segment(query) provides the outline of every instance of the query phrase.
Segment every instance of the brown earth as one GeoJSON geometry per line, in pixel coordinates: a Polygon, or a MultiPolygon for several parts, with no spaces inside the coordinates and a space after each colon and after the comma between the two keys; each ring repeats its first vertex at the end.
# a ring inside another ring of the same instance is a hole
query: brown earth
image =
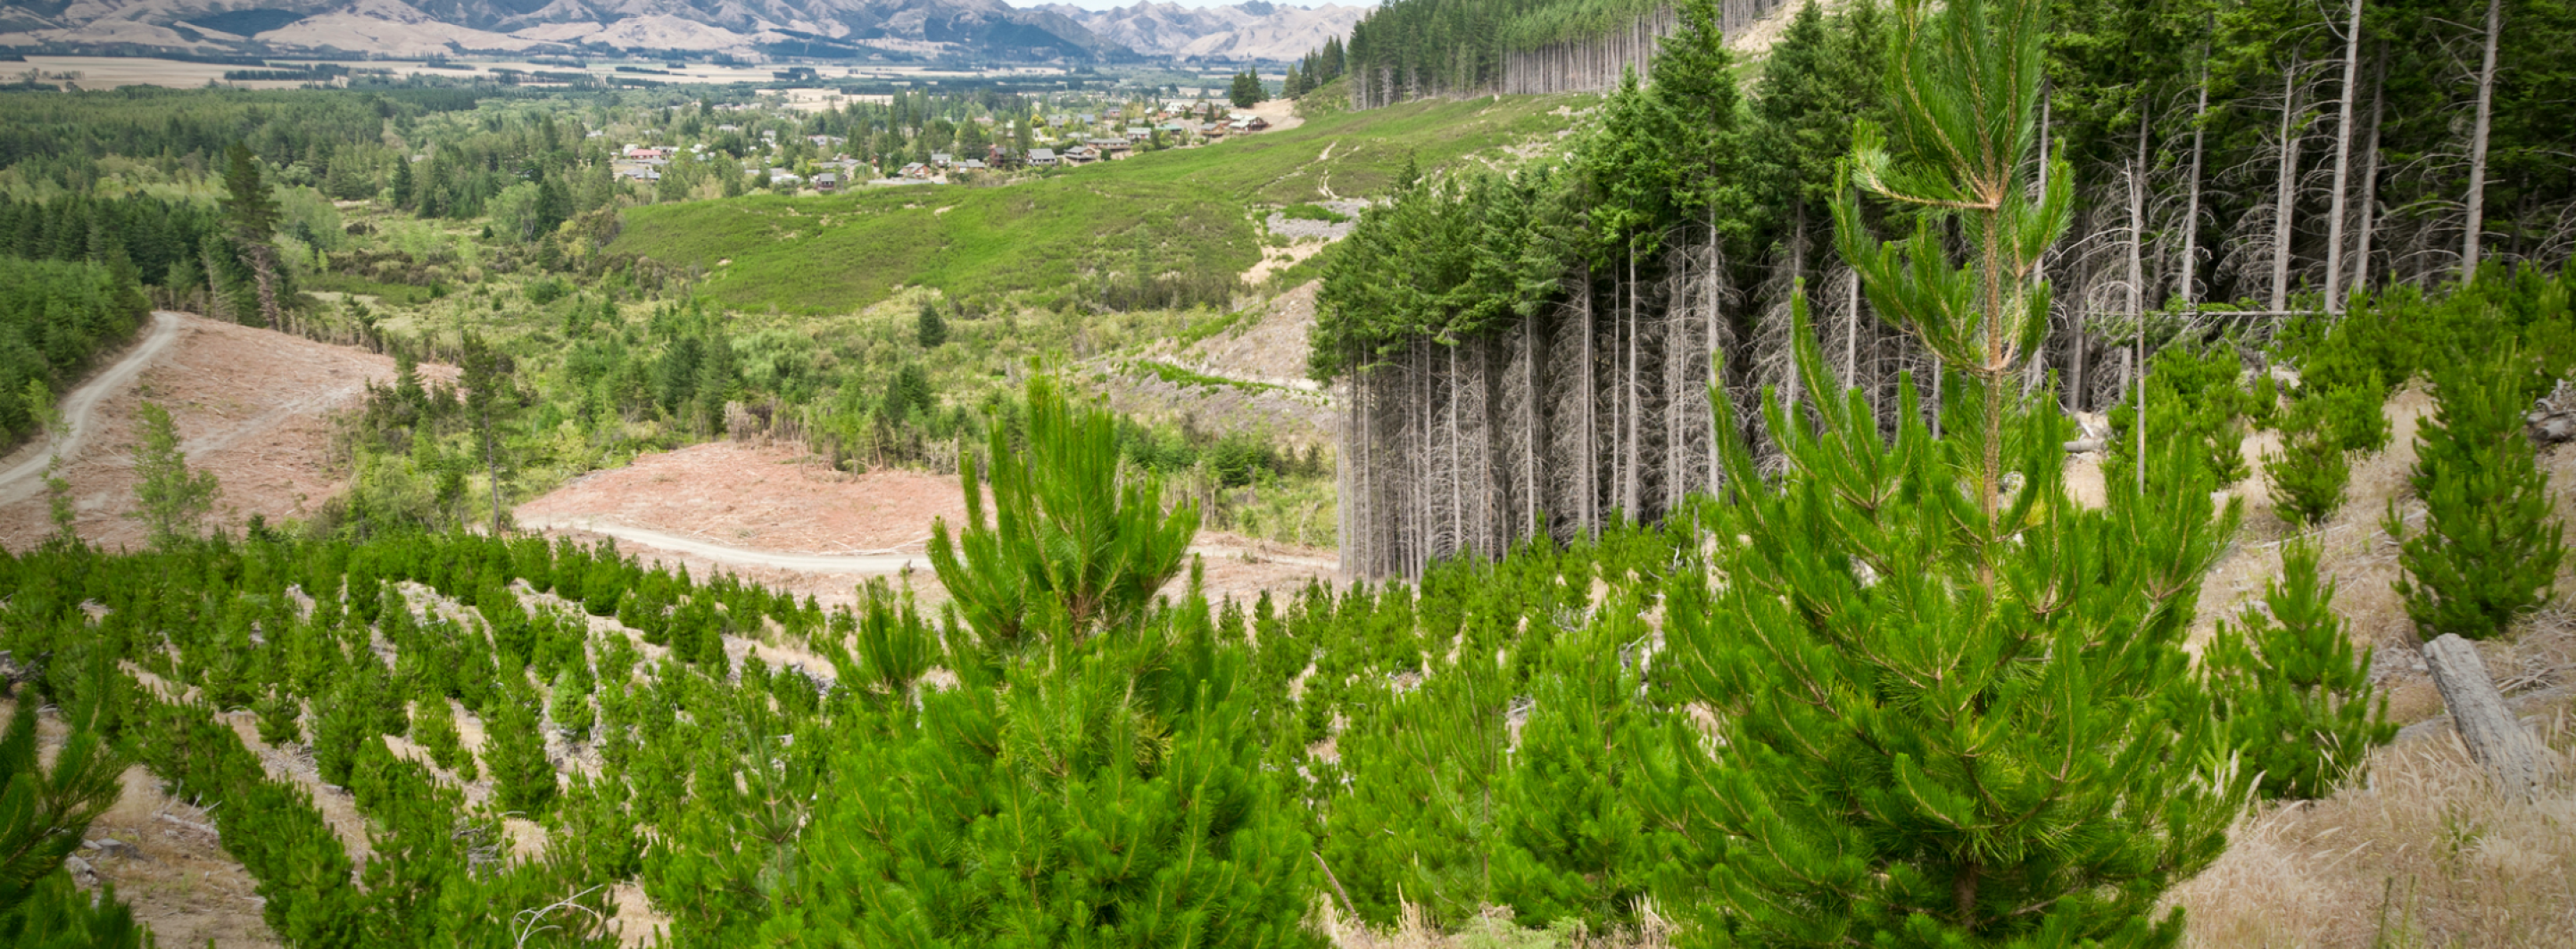
{"type": "MultiPolygon", "coordinates": [[[[619,538],[619,547],[657,563],[686,567],[700,579],[720,570],[832,604],[855,603],[858,583],[896,571],[895,560],[915,560],[908,582],[932,604],[945,598],[923,559],[934,520],[963,523],[963,497],[954,476],[884,470],[855,475],[837,471],[800,448],[720,441],[641,457],[627,467],[594,472],[515,509],[514,516],[522,525],[545,525],[544,534],[596,542],[618,528],[640,528],[716,545],[750,558],[794,562],[806,555],[867,556],[882,566],[842,569],[719,563],[699,553],[619,538]]],[[[1337,562],[1332,551],[1295,547],[1203,531],[1194,550],[1204,558],[1209,596],[1255,597],[1261,592],[1292,593],[1311,578],[1333,578],[1337,562]]]]}
{"type": "MultiPolygon", "coordinates": [[[[256,514],[274,521],[307,517],[345,486],[345,476],[331,463],[332,414],[362,404],[366,383],[390,381],[395,367],[392,358],[266,330],[181,314],[177,341],[143,371],[134,389],[105,398],[92,420],[94,433],[64,467],[79,512],[75,530],[85,539],[111,548],[140,546],[146,537],[142,524],[126,516],[134,510],[131,450],[139,435],[134,416],[146,398],[170,410],[192,468],[213,473],[224,490],[211,521],[235,529],[256,514]]],[[[46,498],[41,493],[0,506],[0,545],[23,550],[52,532],[46,498]]],[[[452,368],[423,366],[424,380],[453,381],[452,368]]],[[[9,456],[9,462],[41,456],[44,446],[34,443],[9,456]]]]}

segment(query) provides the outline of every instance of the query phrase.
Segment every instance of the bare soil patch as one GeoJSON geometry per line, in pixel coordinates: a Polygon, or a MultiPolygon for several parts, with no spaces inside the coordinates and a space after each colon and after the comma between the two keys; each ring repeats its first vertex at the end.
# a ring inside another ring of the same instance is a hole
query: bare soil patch
{"type": "MultiPolygon", "coordinates": [[[[330,459],[333,414],[362,404],[367,382],[389,382],[395,369],[391,357],[195,316],[181,316],[180,338],[141,374],[134,389],[107,397],[92,420],[97,432],[63,466],[78,509],[77,531],[84,539],[110,547],[137,547],[146,539],[142,525],[126,516],[134,509],[131,451],[139,436],[135,413],[147,398],[170,410],[192,467],[213,472],[224,489],[213,522],[234,529],[256,514],[273,521],[308,517],[347,483],[330,459]]],[[[52,531],[47,500],[40,494],[0,506],[0,543],[14,550],[31,547],[52,531]]],[[[424,381],[453,381],[452,368],[423,366],[424,381]]]]}
{"type": "MultiPolygon", "coordinates": [[[[963,524],[963,499],[955,476],[886,469],[857,475],[838,471],[798,448],[721,441],[643,457],[624,468],[595,472],[515,509],[520,523],[551,525],[545,534],[594,542],[606,537],[582,524],[646,528],[750,552],[786,555],[923,554],[935,520],[963,524]]],[[[1253,598],[1261,592],[1291,593],[1311,578],[1333,576],[1336,554],[1203,531],[1195,550],[1205,559],[1209,595],[1253,598]]],[[[883,571],[836,572],[723,564],[686,553],[622,540],[619,547],[657,564],[687,567],[697,578],[723,571],[835,605],[856,602],[856,586],[883,571]]],[[[946,598],[927,569],[900,578],[932,605],[946,598]]]]}

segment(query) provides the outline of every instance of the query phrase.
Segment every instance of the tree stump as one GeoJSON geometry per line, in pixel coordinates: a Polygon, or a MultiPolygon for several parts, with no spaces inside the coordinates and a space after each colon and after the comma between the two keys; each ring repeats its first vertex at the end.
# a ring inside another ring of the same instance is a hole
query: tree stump
{"type": "Polygon", "coordinates": [[[2537,445],[2546,446],[2576,440],[2576,389],[2567,380],[2560,380],[2549,394],[2537,400],[2532,410],[2525,414],[2528,435],[2537,445]]]}
{"type": "Polygon", "coordinates": [[[2471,756],[2483,766],[2502,793],[2530,797],[2552,773],[2552,753],[2523,727],[2507,708],[2472,644],[2455,634],[2446,634],[2425,645],[2423,652],[2435,683],[2471,756]]]}

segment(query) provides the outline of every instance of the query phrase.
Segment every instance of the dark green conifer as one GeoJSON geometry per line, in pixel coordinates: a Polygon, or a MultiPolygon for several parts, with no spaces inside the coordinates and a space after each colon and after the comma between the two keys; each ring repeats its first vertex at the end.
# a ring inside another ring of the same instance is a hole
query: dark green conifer
{"type": "MultiPolygon", "coordinates": [[[[2020,397],[2023,363],[2048,328],[2048,290],[2032,269],[2068,224],[2072,174],[2055,160],[2044,193],[2029,187],[2046,10],[2043,0],[1903,0],[1894,11],[1887,138],[1863,127],[1848,172],[1862,189],[1921,212],[1913,238],[1886,246],[1868,233],[1852,193],[1835,195],[1835,230],[1843,255],[1860,272],[1874,310],[1917,337],[1943,372],[1942,438],[1931,436],[1909,383],[1892,440],[1860,393],[1814,399],[1816,425],[1792,424],[1780,399],[1767,400],[1766,419],[1789,470],[1768,480],[1740,438],[1723,443],[1733,504],[1718,510],[1708,570],[1677,575],[1665,602],[1677,699],[1706,703],[1716,736],[1676,721],[1665,745],[1676,768],[1658,784],[1649,821],[1676,830],[1681,861],[1662,902],[1695,917],[1711,942],[1759,945],[2169,945],[2181,936],[2179,915],[2159,908],[2168,889],[2217,858],[2244,794],[2219,766],[2225,746],[2182,649],[2201,578],[2234,525],[2211,511],[2208,483],[2175,474],[2150,494],[2118,481],[2105,508],[2077,505],[2062,485],[2066,425],[2051,396],[2020,397]]],[[[1840,393],[1795,305],[1797,357],[1808,392],[1840,393]]],[[[1720,394],[1721,432],[1742,432],[1720,394]]]]}
{"type": "Polygon", "coordinates": [[[2262,608],[2247,608],[2236,627],[2223,624],[2204,658],[2218,709],[2247,767],[2259,772],[2261,793],[2272,798],[2314,799],[2326,796],[2358,766],[2371,749],[2393,738],[2396,726],[2385,721],[2387,698],[2368,681],[2373,649],[2355,650],[2346,624],[2330,607],[2336,585],[2320,579],[2318,546],[2303,539],[2283,546],[2283,576],[2268,583],[2262,608]]]}
{"type": "Polygon", "coordinates": [[[2436,370],[2436,414],[2418,431],[2419,452],[2408,483],[2426,510],[2420,527],[2408,524],[2393,501],[2383,526],[2402,543],[2401,562],[2406,571],[2396,584],[2419,635],[2427,640],[2448,633],[2479,640],[2500,634],[2522,614],[2547,602],[2565,548],[2562,529],[2553,517],[2548,480],[2521,425],[2521,414],[2531,403],[2537,378],[2528,361],[2512,353],[2489,360],[2452,359],[2436,370]]]}

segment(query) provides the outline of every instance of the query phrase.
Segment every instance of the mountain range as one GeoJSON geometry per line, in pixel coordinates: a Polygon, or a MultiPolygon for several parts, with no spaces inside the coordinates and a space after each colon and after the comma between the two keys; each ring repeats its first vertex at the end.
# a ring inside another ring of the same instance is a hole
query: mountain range
{"type": "Polygon", "coordinates": [[[1062,4],[1017,8],[998,0],[0,0],[0,49],[179,51],[201,54],[292,55],[299,52],[363,54],[395,58],[476,54],[702,53],[754,58],[792,56],[837,59],[964,59],[1011,62],[1286,61],[1346,32],[1368,8],[1330,4],[1310,8],[1257,0],[1199,9],[1141,1],[1129,7],[1094,11],[1062,4]]]}

